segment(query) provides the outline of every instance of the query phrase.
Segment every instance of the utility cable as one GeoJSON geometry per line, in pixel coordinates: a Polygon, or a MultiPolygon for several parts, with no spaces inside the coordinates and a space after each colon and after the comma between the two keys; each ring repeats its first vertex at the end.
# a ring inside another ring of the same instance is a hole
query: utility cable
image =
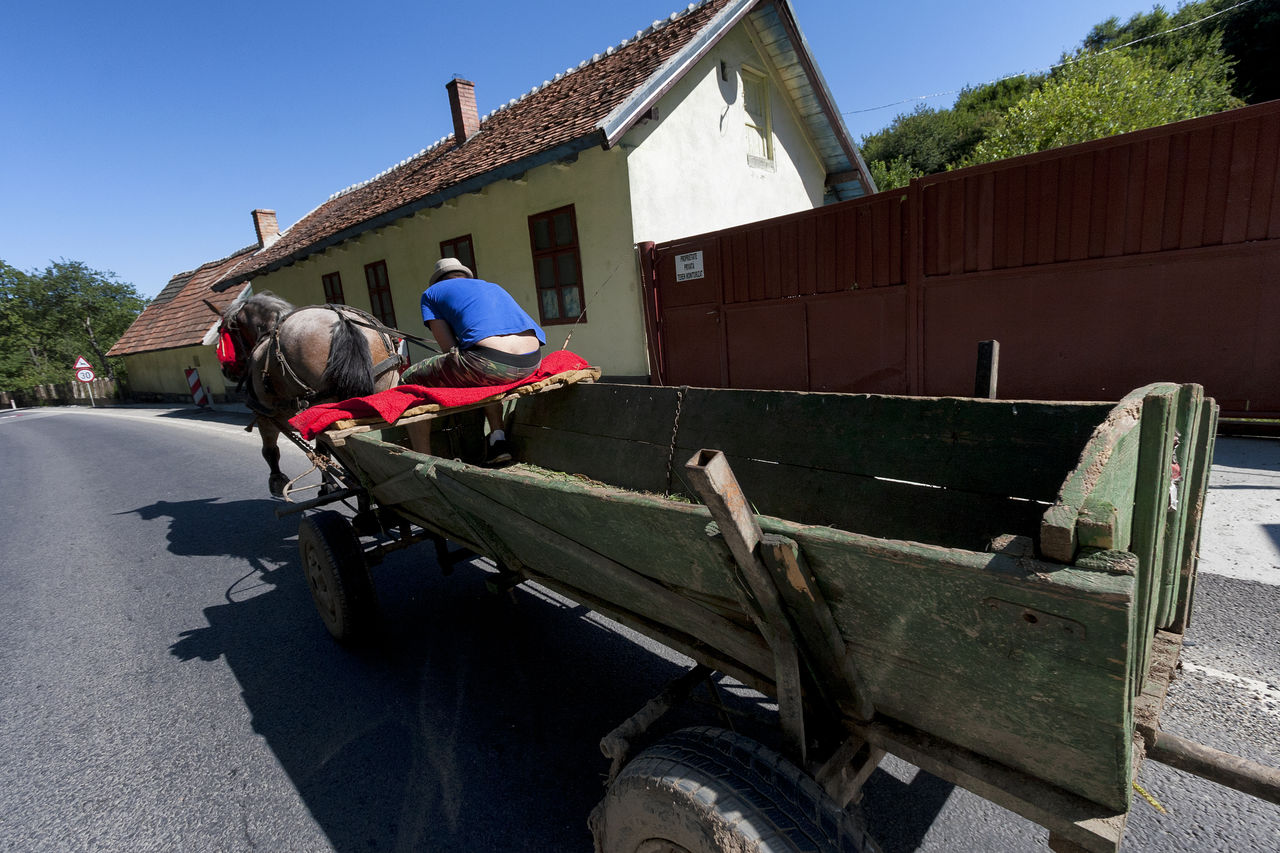
{"type": "Polygon", "coordinates": [[[1073,64],[1093,59],[1131,46],[1148,40],[1164,36],[1199,24],[1254,2],[1254,0],[1242,0],[1236,4],[1208,15],[1197,20],[1139,38],[1107,50],[1084,54],[1046,68],[1006,75],[976,86],[966,86],[958,89],[913,97],[874,107],[842,112],[842,115],[852,115],[872,112],[918,101],[925,101],[948,95],[956,95],[968,89],[992,85],[1002,81],[1019,77],[1049,72],[1073,64]]]}

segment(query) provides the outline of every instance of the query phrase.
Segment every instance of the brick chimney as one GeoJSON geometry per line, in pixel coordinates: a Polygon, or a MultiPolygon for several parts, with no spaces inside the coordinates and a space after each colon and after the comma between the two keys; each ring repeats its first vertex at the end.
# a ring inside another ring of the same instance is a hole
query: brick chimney
{"type": "Polygon", "coordinates": [[[259,247],[266,248],[278,240],[280,236],[276,214],[274,210],[256,209],[251,212],[253,219],[259,247]]]}
{"type": "Polygon", "coordinates": [[[454,128],[455,142],[460,145],[479,131],[480,123],[474,92],[474,82],[455,77],[445,86],[449,94],[451,111],[454,128]]]}

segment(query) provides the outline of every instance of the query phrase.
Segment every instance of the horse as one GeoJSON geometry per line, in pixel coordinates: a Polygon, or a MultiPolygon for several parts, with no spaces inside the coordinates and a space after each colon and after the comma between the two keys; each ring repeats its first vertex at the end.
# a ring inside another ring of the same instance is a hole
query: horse
{"type": "Polygon", "coordinates": [[[224,377],[242,387],[248,384],[247,403],[257,416],[247,429],[257,426],[262,440],[262,454],[270,469],[269,488],[273,496],[282,497],[289,481],[280,468],[279,433],[292,429],[287,420],[307,405],[368,395],[397,385],[401,360],[390,331],[365,312],[343,305],[306,306],[298,308],[269,291],[237,299],[224,311],[219,329],[219,357],[224,377]]]}

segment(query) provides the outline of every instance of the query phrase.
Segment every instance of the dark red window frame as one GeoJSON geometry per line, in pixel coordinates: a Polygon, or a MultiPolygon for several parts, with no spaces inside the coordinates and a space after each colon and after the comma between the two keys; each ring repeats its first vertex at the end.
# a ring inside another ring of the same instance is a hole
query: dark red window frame
{"type": "Polygon", "coordinates": [[[339,272],[333,272],[322,276],[322,284],[324,292],[325,302],[328,304],[345,304],[345,299],[340,274],[339,272]]]}
{"type": "Polygon", "coordinates": [[[586,321],[579,244],[574,205],[568,205],[532,215],[528,218],[540,323],[545,326],[586,321]]]}
{"type": "Polygon", "coordinates": [[[389,277],[385,260],[380,260],[366,265],[364,269],[369,293],[372,314],[384,325],[394,328],[396,324],[394,309],[389,282],[389,277]]]}
{"type": "Polygon", "coordinates": [[[440,258],[456,258],[471,270],[474,277],[479,278],[475,257],[474,246],[471,235],[467,234],[440,242],[440,258]]]}

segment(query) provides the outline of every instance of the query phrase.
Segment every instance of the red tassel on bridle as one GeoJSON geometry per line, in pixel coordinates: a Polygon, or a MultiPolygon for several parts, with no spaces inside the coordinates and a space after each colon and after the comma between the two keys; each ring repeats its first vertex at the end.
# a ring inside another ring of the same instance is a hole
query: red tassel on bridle
{"type": "Polygon", "coordinates": [[[216,352],[224,377],[232,381],[239,382],[245,377],[247,370],[247,361],[226,323],[220,325],[216,352]]]}

